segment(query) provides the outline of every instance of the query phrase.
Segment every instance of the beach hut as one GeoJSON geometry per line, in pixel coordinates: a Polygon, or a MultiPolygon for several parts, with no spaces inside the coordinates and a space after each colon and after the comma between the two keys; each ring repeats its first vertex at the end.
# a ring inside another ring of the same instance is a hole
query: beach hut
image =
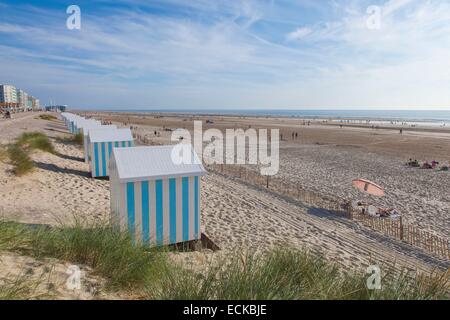
{"type": "Polygon", "coordinates": [[[77,116],[71,113],[65,113],[63,114],[62,115],[63,119],[66,126],[69,131],[72,132],[73,121],[77,116]]]}
{"type": "Polygon", "coordinates": [[[77,124],[85,119],[77,115],[73,114],[68,114],[66,124],[68,129],[70,133],[77,133],[77,124]]]}
{"type": "Polygon", "coordinates": [[[127,129],[115,129],[107,130],[99,129],[101,130],[93,129],[89,130],[89,153],[91,157],[89,164],[92,177],[105,177],[109,176],[109,169],[108,167],[110,156],[114,148],[131,147],[134,145],[132,134],[130,129],[126,128],[127,129]]]}
{"type": "Polygon", "coordinates": [[[82,133],[81,132],[82,128],[85,122],[86,123],[87,121],[91,121],[93,120],[88,120],[82,117],[77,116],[72,122],[73,122],[72,127],[71,133],[76,134],[82,133]]]}
{"type": "Polygon", "coordinates": [[[110,163],[111,223],[123,232],[128,231],[136,242],[152,246],[159,246],[180,243],[201,238],[200,220],[200,176],[205,175],[206,172],[191,145],[187,145],[188,151],[193,161],[189,164],[176,164],[172,159],[172,152],[175,146],[159,146],[124,148],[114,149],[110,163]]]}
{"type": "Polygon", "coordinates": [[[92,130],[116,130],[118,126],[114,125],[104,125],[93,124],[89,125],[85,125],[82,130],[83,134],[83,143],[84,149],[85,161],[87,164],[90,160],[91,156],[90,152],[89,137],[89,131],[92,130]]]}

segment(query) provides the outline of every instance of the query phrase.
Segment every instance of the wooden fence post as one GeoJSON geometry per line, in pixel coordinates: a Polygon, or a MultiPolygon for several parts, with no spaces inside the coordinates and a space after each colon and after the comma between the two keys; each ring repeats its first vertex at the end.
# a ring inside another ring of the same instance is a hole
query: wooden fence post
{"type": "Polygon", "coordinates": [[[404,236],[403,227],[402,216],[400,216],[399,224],[400,230],[400,240],[404,241],[403,240],[404,236]]]}

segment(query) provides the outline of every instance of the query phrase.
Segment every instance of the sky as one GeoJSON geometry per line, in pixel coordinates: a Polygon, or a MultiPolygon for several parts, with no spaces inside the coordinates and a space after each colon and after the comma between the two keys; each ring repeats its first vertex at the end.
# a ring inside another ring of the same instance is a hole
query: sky
{"type": "Polygon", "coordinates": [[[0,0],[0,83],[12,84],[40,98],[41,104],[56,103],[84,109],[374,109],[433,109],[450,110],[450,0],[198,0],[34,1],[0,0]],[[70,15],[66,11],[69,5],[78,5],[81,11],[81,29],[67,29],[66,22],[70,15]]]}

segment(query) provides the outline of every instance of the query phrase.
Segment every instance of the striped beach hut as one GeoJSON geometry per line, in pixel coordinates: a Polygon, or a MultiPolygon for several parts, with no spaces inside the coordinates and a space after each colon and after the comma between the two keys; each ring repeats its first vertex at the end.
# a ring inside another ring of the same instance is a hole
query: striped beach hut
{"type": "Polygon", "coordinates": [[[82,130],[83,134],[83,144],[84,148],[85,162],[87,163],[89,162],[91,158],[89,140],[89,131],[92,130],[116,130],[118,126],[114,125],[103,125],[93,124],[91,125],[85,125],[82,130]]]}
{"type": "Polygon", "coordinates": [[[201,239],[200,218],[200,194],[201,176],[207,174],[191,145],[186,145],[193,161],[189,164],[175,164],[171,157],[174,146],[157,146],[114,149],[110,164],[111,220],[113,225],[117,227],[123,232],[129,232],[137,243],[153,246],[169,245],[194,240],[201,239]]]}
{"type": "Polygon", "coordinates": [[[78,116],[74,114],[70,113],[65,113],[63,114],[62,115],[63,119],[65,124],[67,128],[70,132],[73,132],[74,121],[78,116]]]}
{"type": "Polygon", "coordinates": [[[76,134],[78,134],[82,132],[82,129],[85,124],[92,122],[96,122],[100,124],[102,124],[101,123],[95,120],[90,119],[86,119],[82,117],[78,117],[73,120],[73,121],[71,133],[76,134]]]}
{"type": "Polygon", "coordinates": [[[86,119],[84,118],[74,114],[73,114],[69,117],[68,122],[68,129],[70,133],[72,133],[76,134],[78,130],[77,127],[78,123],[86,119]]]}
{"type": "Polygon", "coordinates": [[[89,163],[92,177],[105,177],[109,176],[109,159],[114,148],[132,147],[134,144],[132,134],[130,129],[126,128],[127,129],[117,129],[107,130],[99,129],[101,130],[93,129],[89,130],[88,138],[89,148],[90,148],[89,153],[91,155],[91,159],[89,163]]]}

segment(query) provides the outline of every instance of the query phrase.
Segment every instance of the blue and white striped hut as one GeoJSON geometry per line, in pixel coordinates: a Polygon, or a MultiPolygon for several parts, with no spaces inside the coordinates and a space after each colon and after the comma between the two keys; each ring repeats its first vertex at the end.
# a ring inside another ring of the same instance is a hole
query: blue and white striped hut
{"type": "Polygon", "coordinates": [[[67,128],[70,132],[73,132],[73,127],[74,123],[73,122],[78,116],[74,114],[70,113],[66,113],[62,114],[64,121],[64,122],[67,128]]]}
{"type": "Polygon", "coordinates": [[[72,129],[71,133],[76,134],[78,134],[82,132],[82,129],[85,123],[88,123],[92,121],[96,121],[97,120],[86,119],[82,117],[76,116],[78,117],[73,120],[72,129]]]}
{"type": "Polygon", "coordinates": [[[67,126],[70,133],[78,133],[77,124],[82,121],[85,120],[84,118],[74,114],[71,114],[68,119],[68,121],[67,126]]]}
{"type": "Polygon", "coordinates": [[[91,159],[89,163],[92,177],[105,177],[109,176],[109,162],[110,156],[114,148],[132,147],[134,144],[132,134],[130,129],[126,128],[126,129],[97,130],[95,129],[89,130],[89,144],[91,159]]]}
{"type": "Polygon", "coordinates": [[[85,162],[87,163],[90,161],[91,157],[90,151],[89,136],[89,131],[92,130],[116,130],[118,126],[114,125],[104,125],[92,124],[90,125],[85,125],[83,128],[83,144],[84,148],[85,162]]]}
{"type": "Polygon", "coordinates": [[[200,218],[200,193],[201,181],[200,176],[207,174],[192,147],[188,145],[187,151],[193,161],[188,164],[176,164],[172,159],[172,152],[175,146],[157,146],[114,149],[110,164],[111,220],[113,225],[119,228],[123,232],[129,232],[137,243],[153,246],[169,245],[194,240],[201,239],[200,218]]]}

